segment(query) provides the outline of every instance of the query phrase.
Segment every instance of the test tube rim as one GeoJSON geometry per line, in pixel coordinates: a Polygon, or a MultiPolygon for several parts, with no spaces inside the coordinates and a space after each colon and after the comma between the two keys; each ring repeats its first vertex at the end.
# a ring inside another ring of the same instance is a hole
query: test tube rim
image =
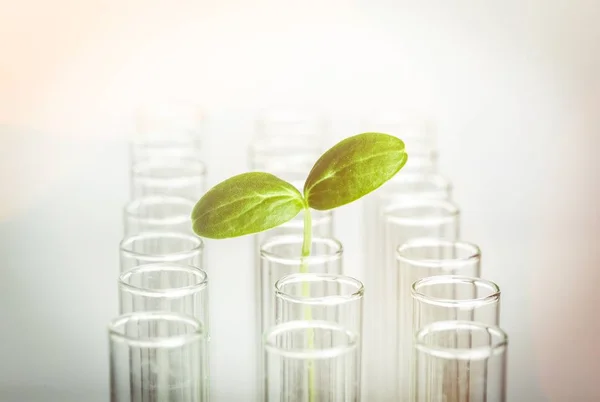
{"type": "Polygon", "coordinates": [[[456,221],[460,215],[460,210],[456,203],[448,199],[439,199],[423,197],[421,198],[413,198],[409,199],[395,200],[385,207],[382,212],[384,219],[388,222],[396,225],[411,226],[429,226],[442,225],[456,221]],[[394,213],[401,210],[415,209],[420,207],[429,208],[436,208],[443,213],[439,216],[398,216],[394,213]]]}
{"type": "Polygon", "coordinates": [[[183,223],[186,221],[190,220],[191,211],[196,204],[191,200],[184,197],[157,194],[155,195],[150,195],[137,198],[127,203],[124,208],[125,217],[135,219],[145,223],[154,224],[168,223],[169,224],[183,223]],[[136,209],[144,204],[157,205],[171,204],[174,205],[182,205],[190,207],[190,214],[185,214],[173,215],[173,217],[165,218],[141,217],[135,213],[136,209]]]}
{"type": "Polygon", "coordinates": [[[134,267],[120,274],[119,279],[119,287],[128,293],[138,296],[164,298],[177,298],[192,295],[200,292],[204,290],[208,287],[208,278],[207,274],[203,269],[186,264],[172,263],[153,263],[151,264],[145,264],[134,267]],[[127,278],[129,278],[133,275],[142,272],[166,271],[176,271],[188,273],[194,275],[198,278],[198,282],[193,285],[173,288],[152,289],[133,285],[127,282],[127,278]]]}
{"type": "Polygon", "coordinates": [[[111,340],[118,342],[125,343],[130,347],[139,348],[177,348],[204,339],[204,331],[201,321],[189,315],[180,313],[157,311],[148,311],[144,312],[135,312],[122,314],[112,319],[108,325],[108,330],[111,340]],[[131,320],[145,320],[149,321],[153,320],[166,319],[173,321],[178,321],[192,326],[194,330],[190,333],[171,336],[163,336],[144,339],[140,339],[136,337],[124,334],[119,328],[131,320]]]}
{"type": "Polygon", "coordinates": [[[475,277],[459,275],[437,275],[434,276],[422,278],[414,282],[411,287],[411,295],[416,300],[431,305],[445,307],[472,309],[495,303],[499,303],[501,295],[500,287],[495,283],[486,279],[475,277]],[[453,283],[471,283],[481,285],[491,292],[486,296],[469,299],[448,299],[431,296],[419,291],[419,285],[423,285],[442,284],[453,283]]]}
{"type": "Polygon", "coordinates": [[[204,242],[200,237],[189,234],[177,232],[156,232],[148,231],[127,236],[121,240],[120,245],[121,253],[125,256],[149,262],[172,262],[181,260],[187,258],[192,258],[198,254],[202,254],[204,247],[204,242]],[[189,250],[163,254],[148,254],[127,249],[126,246],[130,245],[136,240],[149,237],[164,238],[164,237],[177,238],[189,240],[193,246],[189,250]]]}
{"type": "Polygon", "coordinates": [[[481,260],[481,251],[478,245],[474,243],[461,240],[453,240],[441,238],[427,237],[411,238],[396,248],[396,257],[399,262],[408,265],[419,268],[438,268],[442,266],[450,271],[458,267],[469,266],[472,264],[478,264],[481,260]],[[423,246],[447,246],[456,247],[469,251],[465,257],[455,258],[429,259],[418,259],[405,256],[407,250],[423,246]]]}
{"type": "Polygon", "coordinates": [[[295,266],[304,262],[308,265],[322,264],[337,261],[341,259],[343,255],[343,246],[341,242],[335,238],[331,237],[313,237],[311,241],[312,244],[318,243],[330,246],[331,252],[326,254],[314,255],[303,257],[299,255],[296,257],[281,257],[268,249],[277,245],[296,244],[302,245],[303,241],[303,236],[299,235],[281,235],[268,238],[260,245],[260,253],[261,257],[271,262],[287,265],[295,266]]]}
{"type": "Polygon", "coordinates": [[[362,282],[355,278],[346,275],[340,274],[310,273],[293,273],[285,276],[276,281],[274,286],[275,292],[275,296],[292,303],[307,305],[339,305],[359,300],[363,298],[364,294],[364,286],[362,282]],[[312,297],[308,297],[291,295],[280,289],[285,285],[303,283],[313,283],[318,281],[339,282],[353,286],[357,289],[349,294],[332,296],[312,297]]]}

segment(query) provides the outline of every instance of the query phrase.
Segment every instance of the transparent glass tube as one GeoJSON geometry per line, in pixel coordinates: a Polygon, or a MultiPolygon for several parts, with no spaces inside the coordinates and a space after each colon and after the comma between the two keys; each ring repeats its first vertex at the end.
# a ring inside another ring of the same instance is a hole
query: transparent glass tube
{"type": "Polygon", "coordinates": [[[284,276],[276,282],[274,287],[275,299],[275,325],[289,321],[308,319],[335,322],[348,329],[360,335],[362,331],[362,306],[364,291],[363,283],[354,278],[338,274],[325,274],[299,273],[284,276]]]}
{"type": "MultiPolygon", "coordinates": [[[[397,247],[414,237],[430,237],[450,239],[458,239],[459,227],[459,209],[455,204],[447,200],[415,198],[395,202],[383,208],[380,216],[382,232],[379,237],[381,240],[374,252],[384,258],[376,262],[374,270],[380,270],[372,278],[370,290],[376,299],[372,301],[375,308],[369,311],[371,323],[369,360],[366,364],[368,400],[389,401],[396,401],[398,373],[396,360],[397,352],[396,338],[398,311],[397,306],[400,302],[402,295],[398,293],[397,284],[399,280],[396,256],[397,247]]],[[[406,286],[406,295],[410,303],[410,287],[414,280],[406,286]]]]}
{"type": "Polygon", "coordinates": [[[166,232],[147,232],[125,237],[120,244],[120,268],[122,273],[136,266],[154,263],[178,263],[190,265],[199,268],[203,268],[203,253],[204,245],[201,239],[194,235],[189,235],[184,233],[166,232]]]}
{"type": "MultiPolygon", "coordinates": [[[[436,275],[417,280],[411,287],[413,313],[412,318],[412,335],[420,329],[429,324],[440,321],[474,321],[489,325],[499,325],[500,311],[500,289],[495,283],[481,278],[456,275],[436,275]]],[[[411,368],[411,377],[415,375],[416,369],[411,368]]],[[[414,356],[410,363],[414,365],[414,356]]]]}
{"type": "Polygon", "coordinates": [[[398,176],[402,175],[409,172],[438,172],[437,135],[435,125],[430,119],[411,113],[403,113],[396,110],[394,111],[381,111],[366,118],[363,118],[361,122],[362,131],[381,132],[393,135],[398,137],[404,141],[406,149],[409,155],[408,161],[398,176]]]}
{"type": "Polygon", "coordinates": [[[422,278],[414,282],[411,288],[411,294],[413,302],[413,333],[431,322],[455,320],[462,321],[475,321],[490,325],[499,325],[501,292],[497,284],[491,281],[476,277],[457,275],[439,275],[422,278]]]}
{"type": "Polygon", "coordinates": [[[132,166],[142,162],[158,159],[197,159],[201,155],[202,139],[202,133],[204,132],[205,120],[199,109],[189,104],[171,103],[147,107],[138,111],[136,118],[135,134],[130,144],[130,158],[132,166]]]}
{"type": "MultiPolygon", "coordinates": [[[[298,216],[282,225],[273,229],[259,233],[254,235],[255,251],[256,255],[254,275],[254,294],[256,306],[261,306],[268,301],[263,300],[273,291],[266,288],[265,277],[262,268],[264,264],[261,255],[262,244],[268,244],[270,240],[280,238],[283,236],[296,236],[300,239],[303,235],[304,223],[304,210],[298,216]]],[[[332,211],[311,211],[312,236],[315,238],[326,239],[333,238],[333,216],[332,211]]],[[[266,328],[266,324],[263,322],[262,307],[257,311],[256,324],[258,329],[256,333],[260,335],[266,328]]],[[[263,386],[262,378],[257,374],[257,381],[259,381],[259,389],[263,386]]],[[[258,343],[257,353],[261,354],[260,343],[258,343]]],[[[273,278],[273,284],[279,278],[273,278]]],[[[274,246],[274,251],[277,252],[278,248],[274,246]]],[[[260,370],[256,373],[263,373],[260,370]]],[[[269,306],[264,307],[268,310],[269,306]]],[[[279,247],[283,249],[284,245],[279,247]]],[[[281,276],[286,275],[283,272],[281,276]]],[[[341,265],[339,269],[341,273],[341,265]]]]}
{"type": "MultiPolygon", "coordinates": [[[[275,283],[286,275],[305,272],[317,274],[341,274],[343,249],[342,245],[339,241],[332,238],[321,238],[313,237],[310,257],[301,258],[303,238],[301,235],[279,236],[268,239],[261,247],[260,268],[258,275],[257,332],[259,338],[275,321],[274,292],[275,283]]],[[[259,379],[259,399],[263,400],[264,384],[264,379],[259,379]]],[[[262,356],[262,349],[259,342],[258,356],[262,356]]],[[[263,368],[259,367],[257,373],[264,373],[263,368]]],[[[263,361],[258,359],[260,365],[263,361]]]]}
{"type": "Polygon", "coordinates": [[[298,144],[293,141],[286,141],[282,139],[267,137],[269,138],[259,138],[252,142],[249,149],[249,169],[255,171],[262,171],[269,172],[287,181],[300,180],[304,180],[312,167],[322,153],[324,148],[318,141],[316,144],[306,140],[302,143],[298,144]]]}
{"type": "MultiPolygon", "coordinates": [[[[323,114],[298,110],[272,109],[263,112],[257,120],[255,133],[249,148],[249,162],[251,170],[285,173],[293,171],[300,180],[304,180],[309,171],[325,149],[329,132],[329,121],[323,114]]],[[[280,177],[289,181],[294,179],[286,176],[282,177],[276,173],[280,177]]]]}
{"type": "MultiPolygon", "coordinates": [[[[197,318],[201,323],[207,343],[210,339],[210,332],[208,306],[208,279],[206,273],[201,269],[187,265],[172,263],[155,263],[135,267],[121,274],[119,278],[119,305],[121,314],[137,312],[158,311],[184,314],[197,318]]],[[[209,349],[202,357],[203,372],[205,376],[204,392],[209,392],[209,349]]],[[[204,397],[208,399],[208,394],[204,397]]]]}
{"type": "Polygon", "coordinates": [[[406,148],[409,155],[409,158],[399,175],[407,174],[426,173],[434,173],[438,172],[439,156],[438,152],[434,150],[426,150],[410,148],[406,148]]]}
{"type": "Polygon", "coordinates": [[[138,234],[144,232],[176,232],[193,234],[190,217],[195,204],[192,200],[185,198],[160,195],[142,197],[132,201],[127,204],[124,209],[124,231],[125,235],[129,235],[138,234]]]}
{"type": "MultiPolygon", "coordinates": [[[[257,305],[262,303],[263,276],[261,274],[263,262],[262,263],[261,252],[262,245],[268,243],[270,239],[278,238],[282,236],[295,236],[302,237],[304,228],[304,211],[301,211],[295,218],[275,228],[254,235],[256,255],[255,284],[257,305]]],[[[311,211],[311,217],[312,235],[314,238],[327,239],[333,238],[333,215],[332,211],[311,211]]],[[[259,321],[259,325],[261,331],[265,329],[259,321]]]]}
{"type": "MultiPolygon", "coordinates": [[[[396,297],[397,303],[396,338],[394,342],[396,346],[397,370],[398,379],[396,383],[398,387],[397,392],[399,401],[410,401],[410,382],[412,343],[414,335],[412,285],[420,279],[440,275],[457,275],[473,277],[480,277],[480,266],[481,254],[478,247],[471,243],[434,238],[416,238],[407,241],[397,248],[397,260],[396,297]]],[[[460,297],[456,292],[455,298],[460,297]]],[[[453,289],[458,290],[458,285],[453,289]]]]}
{"type": "Polygon", "coordinates": [[[206,342],[201,322],[195,318],[177,313],[159,312],[139,312],[122,315],[114,319],[109,325],[111,402],[205,402],[205,376],[202,360],[206,352],[206,342]]]}
{"type": "Polygon", "coordinates": [[[131,199],[135,199],[153,195],[163,195],[181,197],[189,199],[196,203],[206,191],[206,171],[205,164],[198,160],[182,159],[176,158],[174,159],[152,159],[142,162],[134,164],[131,169],[131,199]]]}
{"type": "Polygon", "coordinates": [[[438,199],[451,199],[453,187],[451,181],[446,177],[438,173],[416,172],[405,172],[403,169],[400,173],[386,183],[378,190],[373,194],[379,201],[381,205],[388,205],[396,201],[401,201],[407,199],[419,198],[438,199]]]}
{"type": "Polygon", "coordinates": [[[433,121],[425,116],[406,111],[395,110],[381,111],[362,118],[360,124],[362,131],[381,132],[397,136],[405,142],[407,150],[410,152],[414,150],[437,150],[437,134],[435,125],[433,121]]]}
{"type": "Polygon", "coordinates": [[[292,108],[272,108],[263,110],[257,117],[256,124],[256,134],[255,138],[288,138],[293,141],[301,142],[308,138],[317,140],[322,139],[323,135],[329,133],[330,123],[329,118],[323,113],[317,110],[311,110],[292,108]]]}
{"type": "Polygon", "coordinates": [[[506,402],[506,363],[508,340],[506,333],[499,327],[477,322],[461,321],[440,321],[426,325],[415,334],[414,349],[416,358],[415,395],[414,402],[437,402],[441,401],[464,402],[506,402]]]}
{"type": "Polygon", "coordinates": [[[165,311],[186,314],[197,318],[203,325],[204,331],[207,336],[209,332],[208,297],[208,281],[207,274],[201,269],[187,265],[175,263],[154,263],[135,267],[122,273],[119,277],[119,287],[120,313],[126,313],[144,311],[165,311]]]}
{"type": "Polygon", "coordinates": [[[130,143],[130,167],[146,164],[154,161],[169,162],[175,162],[182,160],[200,162],[203,160],[200,145],[196,142],[196,138],[186,138],[168,137],[165,139],[157,139],[135,140],[130,143]]]}
{"type": "MultiPolygon", "coordinates": [[[[379,339],[384,331],[386,322],[382,319],[381,306],[387,303],[383,292],[377,291],[385,285],[384,267],[387,260],[386,255],[381,251],[384,240],[385,222],[382,218],[385,208],[393,204],[404,200],[423,199],[450,199],[452,192],[452,184],[447,178],[439,174],[431,173],[409,173],[402,171],[400,173],[375,192],[364,199],[363,218],[363,227],[365,231],[363,267],[374,267],[365,270],[362,278],[367,288],[375,290],[365,301],[365,327],[363,347],[363,357],[365,368],[372,367],[378,367],[380,362],[378,352],[380,345],[379,339]]],[[[365,387],[366,392],[371,388],[366,378],[365,387]]],[[[375,370],[368,370],[371,374],[375,370]]]]}
{"type": "MultiPolygon", "coordinates": [[[[297,156],[291,159],[284,151],[279,157],[267,154],[257,154],[251,159],[253,167],[259,170],[263,169],[291,183],[302,192],[305,179],[313,165],[320,155],[316,147],[303,156],[298,156],[297,149],[288,151],[297,156]],[[290,168],[287,164],[290,162],[297,165],[290,168]]],[[[297,236],[302,237],[304,229],[304,211],[301,211],[295,218],[277,227],[254,235],[255,264],[254,275],[254,284],[256,305],[263,306],[265,295],[272,294],[272,287],[265,290],[264,277],[262,269],[261,247],[271,239],[282,236],[297,236]]],[[[311,210],[312,237],[321,239],[333,238],[333,212],[311,210]]],[[[262,307],[261,307],[256,316],[257,333],[259,337],[267,327],[263,322],[262,307]]],[[[258,382],[259,396],[262,400],[264,385],[264,380],[261,376],[263,371],[258,369],[256,378],[258,382]]],[[[257,360],[261,362],[262,345],[258,341],[257,360]]],[[[274,277],[273,284],[278,279],[274,277]]],[[[281,276],[286,275],[282,272],[281,276]]]]}
{"type": "Polygon", "coordinates": [[[312,238],[311,256],[302,259],[301,254],[303,240],[302,236],[278,236],[270,239],[261,246],[261,265],[260,269],[261,285],[261,326],[259,330],[261,334],[275,322],[274,317],[275,312],[273,298],[275,283],[284,276],[297,273],[302,273],[302,265],[304,260],[305,272],[316,274],[342,274],[342,262],[343,248],[340,242],[332,238],[312,238]]]}
{"type": "MultiPolygon", "coordinates": [[[[371,195],[365,198],[363,223],[367,234],[365,241],[365,266],[373,265],[377,266],[382,265],[385,260],[382,255],[381,250],[385,228],[386,220],[382,218],[386,212],[393,214],[395,209],[400,213],[407,215],[414,209],[420,208],[419,204],[414,204],[415,200],[425,199],[438,200],[450,200],[452,195],[452,183],[446,178],[440,174],[407,173],[397,175],[391,180],[371,195]],[[403,203],[408,204],[402,208],[403,203]],[[397,208],[392,206],[397,203],[397,208]],[[407,212],[401,210],[406,208],[407,212]]],[[[368,274],[376,275],[382,271],[379,270],[369,270],[368,274]]],[[[432,208],[436,208],[435,204],[432,208]]]]}
{"type": "Polygon", "coordinates": [[[302,273],[288,275],[278,280],[275,285],[275,324],[281,324],[289,321],[312,320],[318,320],[336,323],[346,329],[358,334],[357,349],[357,380],[360,390],[360,366],[361,356],[363,304],[364,286],[360,281],[351,277],[335,274],[321,274],[302,273]]]}
{"type": "Polygon", "coordinates": [[[358,360],[357,356],[358,342],[358,335],[337,324],[320,321],[291,321],[271,328],[266,332],[264,338],[266,378],[266,395],[264,400],[268,402],[360,402],[357,374],[358,360]]]}
{"type": "MultiPolygon", "coordinates": [[[[375,192],[364,199],[364,216],[363,221],[367,235],[366,244],[365,263],[370,265],[375,263],[375,259],[380,255],[380,250],[383,234],[385,222],[382,217],[386,208],[395,203],[409,202],[413,200],[424,199],[450,200],[452,196],[452,184],[447,178],[439,174],[429,173],[409,173],[403,172],[392,179],[375,192]]],[[[378,272],[373,270],[369,272],[378,272]]]]}

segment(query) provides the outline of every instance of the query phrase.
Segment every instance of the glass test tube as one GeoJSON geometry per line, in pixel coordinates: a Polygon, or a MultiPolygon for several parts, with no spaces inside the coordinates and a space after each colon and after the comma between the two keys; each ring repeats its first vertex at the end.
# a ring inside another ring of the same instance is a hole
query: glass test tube
{"type": "Polygon", "coordinates": [[[414,238],[406,242],[397,248],[397,270],[396,295],[394,299],[397,303],[396,308],[396,338],[394,342],[396,355],[397,391],[398,401],[408,401],[410,397],[410,383],[412,340],[414,335],[412,286],[419,279],[440,275],[457,275],[475,277],[479,277],[481,273],[480,263],[481,255],[479,248],[475,245],[470,243],[436,238],[414,238]]]}
{"type": "Polygon", "coordinates": [[[506,363],[508,340],[506,333],[499,327],[472,321],[438,321],[425,326],[416,333],[414,340],[415,365],[416,369],[414,402],[437,402],[441,401],[464,402],[506,402],[506,363]]]}
{"type": "MultiPolygon", "coordinates": [[[[364,199],[363,218],[363,227],[365,231],[363,266],[372,268],[366,268],[362,278],[367,288],[373,290],[365,302],[365,327],[363,347],[363,357],[365,368],[365,375],[374,374],[376,378],[372,381],[377,381],[375,370],[366,368],[379,366],[381,352],[379,339],[385,331],[386,324],[381,315],[381,306],[386,303],[385,294],[377,289],[383,289],[386,283],[384,269],[387,259],[382,250],[384,239],[385,222],[382,218],[384,209],[391,205],[404,200],[425,199],[451,199],[452,185],[450,181],[442,175],[434,173],[409,173],[402,171],[378,190],[364,199]]],[[[370,388],[367,378],[365,390],[368,395],[370,388]]],[[[375,387],[373,392],[378,392],[379,388],[375,387]]]]}
{"type": "MultiPolygon", "coordinates": [[[[325,116],[319,113],[296,110],[283,109],[277,110],[272,109],[262,112],[257,121],[255,133],[250,145],[249,154],[250,169],[262,171],[275,172],[295,171],[300,175],[299,179],[304,180],[309,171],[325,149],[327,137],[329,133],[329,121],[325,116]]],[[[287,180],[294,180],[283,177],[287,180]]]]}
{"type": "Polygon", "coordinates": [[[274,315],[275,311],[273,301],[275,283],[284,276],[297,273],[330,274],[342,274],[342,262],[343,248],[340,242],[332,238],[312,238],[311,256],[302,259],[301,254],[303,240],[301,236],[279,236],[269,239],[261,248],[261,267],[260,272],[261,282],[261,308],[262,324],[260,330],[261,334],[274,323],[274,315]]]}
{"type": "MultiPolygon", "coordinates": [[[[474,321],[489,325],[499,325],[500,311],[500,289],[495,283],[481,278],[456,275],[439,275],[422,278],[413,283],[411,291],[413,308],[412,321],[412,335],[424,326],[437,321],[474,321]]],[[[412,379],[416,373],[414,367],[410,370],[412,379]]],[[[410,363],[414,365],[414,355],[410,363]]],[[[410,384],[414,384],[413,379],[410,384]]]]}
{"type": "Polygon", "coordinates": [[[329,134],[331,123],[329,117],[323,112],[316,110],[288,109],[282,108],[272,109],[264,109],[257,117],[256,122],[254,139],[286,139],[296,144],[308,142],[317,143],[322,143],[324,136],[329,134]]]}
{"type": "MultiPolygon", "coordinates": [[[[276,111],[270,110],[260,116],[257,122],[255,133],[248,150],[248,160],[250,171],[265,171],[291,183],[301,191],[303,191],[304,182],[308,174],[324,149],[323,140],[327,133],[326,120],[321,117],[296,111],[285,110],[276,111]]],[[[302,236],[304,227],[304,211],[292,220],[276,228],[253,235],[255,249],[255,299],[258,307],[263,305],[263,288],[261,272],[261,259],[260,252],[262,244],[272,237],[286,235],[298,235],[302,236]]],[[[329,238],[333,236],[333,223],[331,211],[311,211],[313,237],[329,238]]],[[[262,370],[258,369],[257,376],[259,392],[259,398],[263,399],[264,391],[264,380],[262,376],[262,370]]],[[[262,311],[259,307],[257,314],[257,334],[262,335],[263,327],[263,320],[262,311]]],[[[261,362],[262,345],[257,342],[258,361],[261,362]]]]}
{"type": "Polygon", "coordinates": [[[436,172],[438,167],[437,138],[436,129],[433,121],[423,117],[414,115],[410,115],[396,111],[381,111],[360,121],[361,131],[378,132],[390,134],[402,139],[405,144],[409,157],[407,163],[403,168],[401,174],[405,172],[436,172]]]}
{"type": "Polygon", "coordinates": [[[344,275],[336,274],[297,273],[284,276],[276,282],[274,287],[275,305],[275,324],[298,320],[307,319],[335,322],[348,329],[360,335],[362,331],[362,306],[364,291],[363,284],[356,279],[344,275]]]}
{"type": "Polygon", "coordinates": [[[176,232],[193,234],[191,220],[190,216],[195,204],[192,200],[185,198],[160,195],[156,195],[136,199],[128,203],[124,209],[124,232],[126,236],[137,234],[144,232],[176,232]]]}
{"type": "MultiPolygon", "coordinates": [[[[275,283],[281,278],[290,274],[307,272],[319,274],[341,274],[343,249],[342,245],[339,241],[332,238],[312,238],[311,256],[305,258],[301,257],[303,236],[278,236],[267,240],[261,247],[261,258],[257,293],[259,297],[257,316],[258,332],[259,338],[275,322],[274,289],[275,283]]],[[[259,382],[259,400],[264,399],[264,377],[259,382]]],[[[258,356],[262,356],[262,346],[259,342],[258,356]]],[[[258,373],[264,373],[263,367],[258,367],[258,373]]],[[[259,366],[263,361],[259,359],[259,366]]]]}
{"type": "MultiPolygon", "coordinates": [[[[312,320],[317,320],[337,323],[344,328],[358,334],[357,359],[360,364],[361,359],[361,350],[363,323],[363,302],[364,288],[361,282],[351,277],[335,274],[323,274],[302,273],[285,276],[277,281],[274,288],[275,292],[275,324],[281,324],[289,321],[312,320]]],[[[359,363],[357,367],[358,372],[356,377],[360,387],[360,380],[361,376],[359,363]]]]}
{"type": "Polygon", "coordinates": [[[202,361],[206,351],[206,342],[201,322],[196,319],[183,314],[163,312],[139,312],[122,315],[114,319],[109,325],[110,367],[110,380],[111,402],[205,402],[205,375],[202,361]]]}
{"type": "Polygon", "coordinates": [[[136,131],[130,145],[130,156],[131,166],[151,160],[162,159],[197,159],[201,156],[202,135],[205,130],[205,120],[200,110],[192,105],[179,103],[153,105],[139,110],[136,117],[136,131]]]}
{"type": "Polygon", "coordinates": [[[357,357],[358,335],[337,324],[321,321],[290,321],[270,328],[264,335],[266,392],[264,400],[268,402],[360,402],[357,374],[359,362],[357,357]]]}
{"type": "MultiPolygon", "coordinates": [[[[206,341],[209,342],[210,336],[208,306],[208,279],[206,273],[201,269],[186,265],[174,263],[155,263],[135,267],[121,274],[119,278],[119,302],[121,314],[135,312],[160,311],[185,314],[196,318],[201,322],[206,341]]],[[[203,372],[205,376],[205,385],[202,389],[208,394],[204,397],[208,400],[209,385],[209,348],[202,357],[203,372]]]]}
{"type": "Polygon", "coordinates": [[[314,164],[323,152],[323,148],[320,144],[315,145],[307,141],[302,144],[295,144],[287,142],[279,143],[284,141],[269,138],[254,142],[249,151],[250,165],[250,169],[254,171],[263,171],[272,173],[285,180],[291,181],[298,177],[305,179],[314,164]]]}
{"type": "Polygon", "coordinates": [[[163,195],[181,197],[186,198],[194,202],[198,201],[206,191],[206,166],[201,160],[175,158],[173,159],[151,159],[134,164],[131,169],[131,191],[130,198],[135,199],[153,195],[163,195]]]}
{"type": "Polygon", "coordinates": [[[437,275],[425,277],[414,282],[411,288],[413,311],[413,334],[424,326],[433,322],[454,320],[463,321],[475,321],[490,325],[499,325],[501,292],[499,287],[494,282],[477,277],[458,275],[437,275]]]}
{"type": "Polygon", "coordinates": [[[207,275],[202,269],[192,266],[176,263],[153,263],[132,268],[122,273],[119,277],[120,314],[143,311],[163,311],[186,314],[195,317],[202,323],[205,334],[209,335],[208,296],[208,280],[207,275]]]}
{"type": "Polygon", "coordinates": [[[408,111],[394,110],[378,110],[377,112],[362,116],[360,120],[360,126],[362,131],[381,132],[395,135],[404,140],[406,144],[414,148],[429,149],[437,149],[437,134],[434,121],[430,117],[408,111]]]}
{"type": "Polygon", "coordinates": [[[125,237],[120,244],[120,268],[122,273],[136,266],[154,263],[180,263],[189,265],[199,268],[203,268],[203,253],[204,245],[202,240],[198,236],[183,233],[167,232],[147,232],[125,237]]]}
{"type": "MultiPolygon", "coordinates": [[[[449,239],[457,239],[459,231],[459,211],[457,206],[448,200],[426,199],[418,199],[414,198],[395,202],[382,210],[383,230],[382,241],[378,248],[380,255],[384,256],[385,261],[381,266],[373,268],[381,270],[377,288],[373,287],[371,291],[380,295],[378,299],[380,304],[376,305],[372,319],[376,328],[375,339],[371,338],[373,355],[371,361],[373,365],[365,370],[370,373],[368,381],[369,387],[375,394],[369,396],[369,400],[396,401],[398,375],[396,358],[398,349],[396,332],[398,327],[397,321],[398,317],[397,306],[401,301],[402,295],[398,294],[397,284],[399,280],[396,257],[396,248],[410,239],[422,236],[449,239]]],[[[406,293],[410,303],[410,282],[407,286],[406,293]]]]}

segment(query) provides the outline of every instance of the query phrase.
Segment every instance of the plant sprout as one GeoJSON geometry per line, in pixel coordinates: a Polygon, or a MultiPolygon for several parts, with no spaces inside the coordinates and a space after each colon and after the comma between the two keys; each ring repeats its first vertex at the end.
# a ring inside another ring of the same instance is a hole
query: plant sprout
{"type": "MultiPolygon", "coordinates": [[[[192,226],[195,233],[203,238],[222,239],[244,236],[272,229],[289,221],[304,210],[303,237],[300,272],[307,273],[307,264],[305,260],[311,254],[312,234],[311,210],[330,210],[353,202],[377,189],[397,174],[407,161],[404,142],[395,136],[381,133],[363,133],[346,138],[325,152],[317,161],[307,176],[302,193],[293,185],[269,173],[263,172],[250,172],[234,176],[218,184],[208,191],[197,203],[192,212],[192,226]]],[[[309,373],[310,390],[309,400],[314,401],[313,389],[314,374],[311,367],[309,373]]],[[[310,294],[307,287],[302,290],[305,295],[310,294]]],[[[313,345],[312,338],[309,342],[309,348],[313,345]]],[[[310,313],[305,317],[310,320],[310,313]]]]}
{"type": "Polygon", "coordinates": [[[304,220],[302,258],[310,255],[312,228],[310,209],[319,210],[330,210],[353,202],[377,189],[394,176],[405,165],[407,158],[403,141],[395,136],[379,133],[364,133],[346,138],[325,152],[317,161],[309,173],[304,185],[303,194],[291,184],[269,173],[263,172],[252,172],[236,175],[218,184],[208,191],[197,203],[192,212],[192,226],[195,233],[202,237],[213,239],[223,239],[244,236],[268,230],[279,226],[291,220],[304,210],[304,220]]]}

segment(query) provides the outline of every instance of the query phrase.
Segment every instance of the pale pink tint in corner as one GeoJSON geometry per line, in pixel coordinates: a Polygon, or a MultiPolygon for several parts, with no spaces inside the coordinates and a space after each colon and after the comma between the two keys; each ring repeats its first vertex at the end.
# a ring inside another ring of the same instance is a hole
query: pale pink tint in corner
{"type": "Polygon", "coordinates": [[[547,251],[534,256],[531,268],[532,329],[534,337],[534,348],[537,358],[538,376],[545,392],[551,402],[600,400],[600,389],[597,382],[600,369],[600,346],[598,339],[600,324],[598,309],[600,298],[598,287],[600,283],[600,249],[597,242],[600,237],[600,185],[600,165],[595,154],[600,147],[600,137],[591,133],[600,131],[600,120],[597,110],[600,100],[600,91],[590,95],[589,88],[575,86],[574,94],[580,99],[579,108],[567,113],[574,118],[568,122],[572,134],[555,140],[554,152],[557,164],[548,167],[547,174],[553,180],[546,185],[545,199],[540,199],[539,207],[544,220],[539,222],[535,244],[538,249],[547,251]]]}

